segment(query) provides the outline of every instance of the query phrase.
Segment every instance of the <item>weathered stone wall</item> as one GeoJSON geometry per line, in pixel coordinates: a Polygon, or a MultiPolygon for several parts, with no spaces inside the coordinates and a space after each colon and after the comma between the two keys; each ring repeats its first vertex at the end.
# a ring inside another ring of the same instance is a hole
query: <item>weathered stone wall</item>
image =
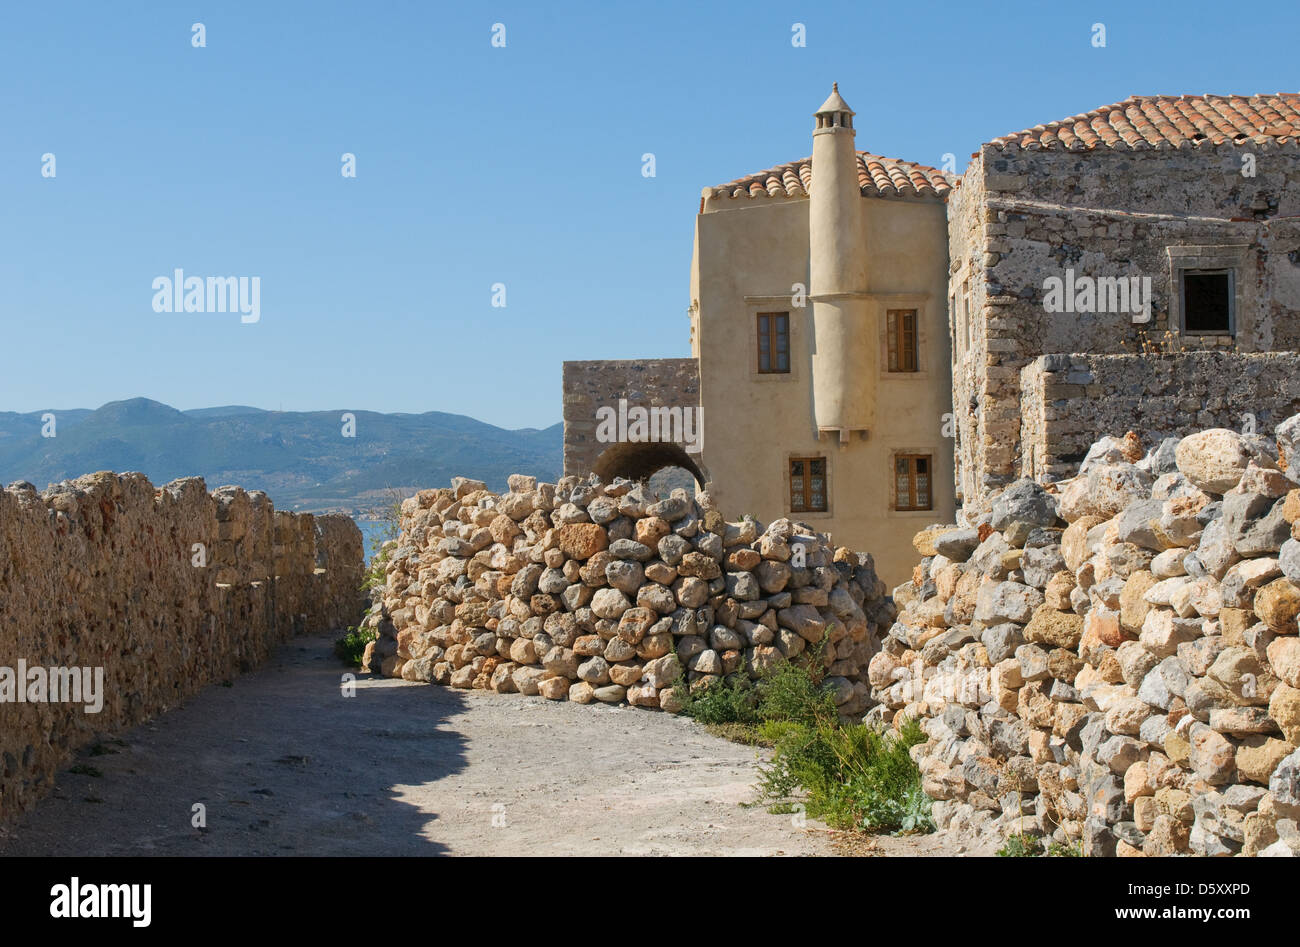
{"type": "Polygon", "coordinates": [[[1050,355],[1038,357],[1021,371],[1020,475],[1046,482],[1074,475],[1099,431],[1136,430],[1151,439],[1185,436],[1197,430],[1220,427],[1249,431],[1269,431],[1282,420],[1300,411],[1300,355],[1289,353],[1199,353],[1144,355],[1050,355]]]}
{"type": "MultiPolygon", "coordinates": [[[[1300,350],[1300,146],[1292,141],[1169,149],[1023,150],[1014,145],[985,145],[975,157],[950,201],[951,294],[956,303],[951,321],[958,342],[968,331],[974,343],[967,358],[954,348],[954,401],[958,424],[959,477],[966,501],[979,503],[1017,476],[1021,457],[1019,409],[1021,371],[1036,357],[1057,353],[1136,354],[1227,349],[1238,353],[1300,350]],[[1234,266],[1237,304],[1235,336],[1184,334],[1173,315],[1179,268],[1228,265],[1234,266]],[[1044,279],[1065,276],[1068,269],[1077,277],[1150,277],[1152,294],[1151,322],[1136,325],[1130,312],[1046,312],[1044,279]],[[1255,176],[1242,176],[1242,156],[1254,153],[1255,176]],[[968,296],[973,326],[963,328],[961,306],[968,296]]],[[[1108,428],[1093,428],[1081,434],[1092,440],[1108,428]]]]}
{"type": "Polygon", "coordinates": [[[867,720],[919,719],[930,740],[912,749],[940,829],[1041,836],[1097,855],[1300,855],[1300,453],[1299,414],[1277,427],[1275,439],[1215,429],[1157,443],[1144,455],[1137,435],[1105,439],[1090,450],[1078,478],[1047,487],[1022,479],[997,497],[990,511],[962,527],[936,527],[915,537],[922,559],[911,581],[893,592],[900,614],[868,670],[875,706],[867,720]]]}
{"type": "Polygon", "coordinates": [[[456,480],[452,488],[424,491],[403,503],[401,536],[389,566],[384,599],[367,620],[381,635],[367,650],[366,664],[387,676],[581,702],[601,701],[678,710],[676,683],[683,677],[693,688],[732,674],[756,675],[780,660],[802,660],[816,646],[842,714],[859,715],[868,707],[865,668],[894,612],[870,556],[832,547],[828,537],[787,519],[762,527],[754,520],[726,523],[706,492],[693,498],[680,489],[661,499],[643,484],[566,476],[557,486],[514,475],[507,495],[492,494],[478,481],[456,480]]]}
{"type": "Polygon", "coordinates": [[[30,667],[103,667],[103,706],[99,713],[86,713],[82,703],[0,703],[0,819],[23,809],[51,787],[54,774],[74,750],[101,735],[135,725],[173,707],[204,686],[257,666],[275,645],[294,634],[357,624],[365,609],[359,588],[364,561],[360,531],[348,516],[277,513],[265,494],[225,486],[209,495],[201,478],[180,479],[156,489],[142,474],[102,472],[51,486],[41,494],[28,484],[0,490],[0,668],[17,669],[20,658],[30,667]]]}
{"type": "Polygon", "coordinates": [[[953,367],[952,378],[955,427],[954,444],[957,503],[973,501],[1001,482],[998,473],[1013,459],[1007,430],[1017,422],[1005,399],[1006,372],[988,352],[989,338],[1005,335],[997,310],[989,304],[986,270],[991,261],[983,248],[989,231],[996,227],[985,204],[987,194],[980,182],[980,171],[975,161],[949,199],[949,278],[948,305],[953,367]]]}
{"type": "Polygon", "coordinates": [[[584,361],[565,361],[563,368],[564,474],[570,476],[596,471],[612,480],[614,475],[642,476],[640,472],[667,463],[691,469],[702,485],[708,479],[700,451],[687,452],[675,443],[605,443],[597,438],[597,411],[605,406],[617,409],[622,398],[631,406],[690,409],[697,415],[695,432],[702,450],[702,425],[698,423],[701,400],[698,361],[692,358],[584,361]]]}

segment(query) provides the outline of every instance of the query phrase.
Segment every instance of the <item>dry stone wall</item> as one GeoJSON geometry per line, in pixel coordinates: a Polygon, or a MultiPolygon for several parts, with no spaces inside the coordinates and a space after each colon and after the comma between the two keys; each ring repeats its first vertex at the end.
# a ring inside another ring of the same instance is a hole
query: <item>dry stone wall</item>
{"type": "Polygon", "coordinates": [[[276,512],[266,494],[225,486],[209,495],[201,478],[180,479],[156,488],[143,474],[100,472],[38,491],[28,483],[0,490],[0,656],[0,670],[20,667],[102,668],[102,709],[87,714],[85,702],[0,702],[0,819],[13,815],[50,788],[54,774],[74,750],[99,736],[139,723],[173,707],[208,683],[227,679],[260,663],[275,645],[295,634],[356,624],[365,612],[360,588],[364,561],[360,531],[348,516],[276,512]]]}
{"type": "Polygon", "coordinates": [[[871,557],[831,546],[829,538],[785,518],[764,526],[751,519],[727,523],[706,492],[693,498],[680,488],[662,499],[645,485],[623,480],[604,483],[592,477],[565,476],[556,486],[513,475],[508,494],[494,495],[481,482],[459,479],[449,488],[424,491],[403,503],[401,536],[389,564],[385,595],[366,621],[381,633],[366,654],[367,666],[391,677],[580,702],[600,701],[679,711],[680,678],[695,688],[731,674],[759,675],[767,666],[819,652],[842,714],[860,716],[869,704],[865,669],[894,613],[871,557]]]}
{"type": "Polygon", "coordinates": [[[940,828],[1045,835],[1094,855],[1300,855],[1300,507],[1300,418],[1298,414],[1277,427],[1274,438],[1214,429],[1156,443],[1145,454],[1137,435],[1103,439],[1090,450],[1076,479],[1045,487],[1025,478],[998,495],[990,510],[961,525],[928,529],[913,540],[923,558],[910,581],[893,592],[900,613],[868,671],[875,706],[867,718],[892,724],[906,717],[920,719],[930,740],[913,749],[940,828]]]}
{"type": "Polygon", "coordinates": [[[1195,353],[1142,355],[1045,355],[1034,360],[1021,371],[1021,476],[1043,481],[1058,480],[1075,475],[1098,431],[1142,430],[1149,439],[1159,440],[1217,426],[1229,426],[1240,431],[1268,430],[1300,410],[1300,355],[1293,353],[1195,353]]]}

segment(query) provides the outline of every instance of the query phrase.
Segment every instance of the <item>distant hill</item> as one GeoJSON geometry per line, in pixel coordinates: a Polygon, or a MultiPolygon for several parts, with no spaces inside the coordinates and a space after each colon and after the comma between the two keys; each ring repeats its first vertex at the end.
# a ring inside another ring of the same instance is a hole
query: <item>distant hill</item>
{"type": "Polygon", "coordinates": [[[0,412],[0,484],[26,479],[39,487],[99,470],[142,471],[157,485],[182,476],[203,476],[210,489],[226,483],[267,491],[279,509],[363,511],[383,503],[394,489],[407,494],[417,489],[447,485],[453,475],[484,479],[492,489],[504,490],[509,473],[526,473],[551,482],[562,474],[562,423],[543,429],[506,430],[464,416],[437,412],[414,414],[355,411],[356,438],[342,437],[344,411],[280,412],[245,406],[227,406],[181,411],[147,398],[107,403],[98,409],[55,410],[56,437],[41,437],[43,412],[22,413],[0,412]]]}

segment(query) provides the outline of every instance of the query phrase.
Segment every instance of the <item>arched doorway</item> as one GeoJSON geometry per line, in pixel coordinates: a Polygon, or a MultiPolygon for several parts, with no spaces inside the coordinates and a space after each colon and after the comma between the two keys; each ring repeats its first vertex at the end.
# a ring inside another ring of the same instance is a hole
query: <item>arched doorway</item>
{"type": "Polygon", "coordinates": [[[669,442],[620,442],[612,445],[599,455],[594,466],[594,472],[605,482],[621,477],[639,481],[648,481],[651,476],[667,468],[680,468],[692,476],[701,489],[709,480],[707,472],[693,455],[687,453],[680,444],[669,442]]]}

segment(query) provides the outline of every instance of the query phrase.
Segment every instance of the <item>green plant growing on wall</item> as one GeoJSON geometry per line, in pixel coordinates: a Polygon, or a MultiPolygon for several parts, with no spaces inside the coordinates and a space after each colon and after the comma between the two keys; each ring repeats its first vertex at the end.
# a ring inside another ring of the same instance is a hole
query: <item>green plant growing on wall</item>
{"type": "Polygon", "coordinates": [[[349,627],[347,633],[335,641],[334,652],[339,659],[351,666],[360,666],[367,645],[378,638],[377,632],[372,629],[358,629],[354,627],[349,627]]]}

